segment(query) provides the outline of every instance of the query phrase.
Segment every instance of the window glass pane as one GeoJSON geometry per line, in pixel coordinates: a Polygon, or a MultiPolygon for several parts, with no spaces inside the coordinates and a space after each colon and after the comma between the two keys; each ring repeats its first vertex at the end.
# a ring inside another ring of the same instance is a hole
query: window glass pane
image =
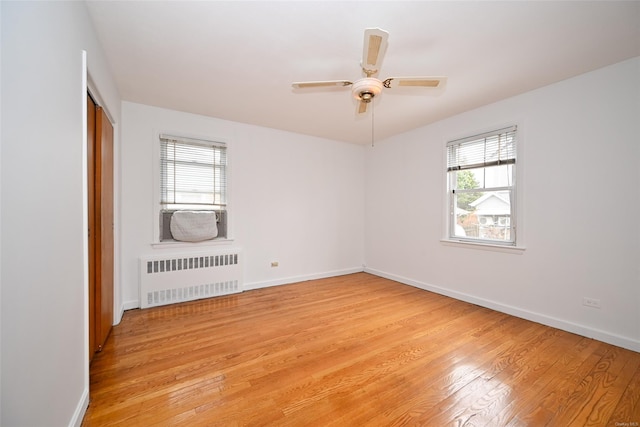
{"type": "Polygon", "coordinates": [[[466,192],[456,192],[454,200],[455,215],[454,237],[465,237],[506,242],[512,241],[511,228],[511,190],[502,190],[500,191],[466,192]]]}
{"type": "Polygon", "coordinates": [[[506,165],[495,166],[484,168],[484,188],[502,187],[513,186],[513,176],[514,164],[508,164],[506,165]]]}
{"type": "Polygon", "coordinates": [[[482,191],[462,191],[477,189],[482,190],[484,187],[484,175],[481,170],[466,170],[451,172],[453,174],[455,181],[453,184],[453,188],[457,197],[457,207],[465,211],[473,210],[470,204],[483,195],[482,191]]]}
{"type": "Polygon", "coordinates": [[[505,165],[495,166],[489,167],[450,172],[456,174],[456,180],[458,184],[456,188],[489,188],[513,186],[513,178],[514,164],[509,164],[505,165]],[[475,186],[468,187],[467,185],[471,185],[475,183],[475,186]]]}

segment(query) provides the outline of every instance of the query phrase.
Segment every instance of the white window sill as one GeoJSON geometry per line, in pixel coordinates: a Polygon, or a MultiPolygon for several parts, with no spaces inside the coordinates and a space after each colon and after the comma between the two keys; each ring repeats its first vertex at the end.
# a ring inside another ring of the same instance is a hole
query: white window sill
{"type": "Polygon", "coordinates": [[[151,245],[154,249],[171,248],[176,248],[187,247],[191,248],[198,247],[207,247],[228,245],[234,242],[234,238],[222,238],[199,242],[192,242],[170,241],[159,242],[151,243],[151,245]]]}
{"type": "Polygon", "coordinates": [[[444,239],[439,240],[443,245],[447,246],[465,248],[483,250],[507,253],[515,254],[519,255],[523,254],[526,248],[522,246],[508,246],[504,245],[492,244],[480,242],[474,242],[458,240],[444,239]]]}

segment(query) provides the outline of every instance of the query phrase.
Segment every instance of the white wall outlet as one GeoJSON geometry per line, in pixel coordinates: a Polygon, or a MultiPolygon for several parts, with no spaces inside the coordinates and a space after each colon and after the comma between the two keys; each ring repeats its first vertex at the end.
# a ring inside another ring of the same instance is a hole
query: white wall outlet
{"type": "Polygon", "coordinates": [[[599,299],[592,298],[588,297],[583,297],[583,305],[588,307],[595,308],[601,308],[601,304],[599,299]]]}
{"type": "Polygon", "coordinates": [[[276,261],[272,261],[274,262],[271,262],[271,267],[278,267],[279,265],[280,264],[276,261]]]}

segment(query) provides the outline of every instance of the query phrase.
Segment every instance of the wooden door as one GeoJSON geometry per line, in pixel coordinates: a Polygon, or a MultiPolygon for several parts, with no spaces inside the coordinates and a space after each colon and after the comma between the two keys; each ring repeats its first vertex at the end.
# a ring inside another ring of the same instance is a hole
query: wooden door
{"type": "Polygon", "coordinates": [[[89,252],[89,358],[92,359],[94,353],[101,350],[111,329],[113,321],[113,282],[114,272],[113,199],[113,128],[105,112],[88,96],[87,103],[88,109],[87,146],[88,178],[89,252]]]}
{"type": "Polygon", "coordinates": [[[113,200],[113,128],[105,112],[101,107],[96,107],[95,183],[95,200],[96,246],[95,250],[96,260],[96,285],[95,289],[96,317],[96,326],[97,350],[101,350],[113,324],[113,315],[114,241],[113,231],[114,227],[113,200]]]}
{"type": "Polygon", "coordinates": [[[87,96],[87,177],[88,199],[88,260],[89,290],[89,360],[91,361],[96,350],[96,331],[95,288],[95,238],[96,234],[95,227],[95,157],[94,152],[95,144],[96,122],[96,105],[90,96],[87,96]]]}

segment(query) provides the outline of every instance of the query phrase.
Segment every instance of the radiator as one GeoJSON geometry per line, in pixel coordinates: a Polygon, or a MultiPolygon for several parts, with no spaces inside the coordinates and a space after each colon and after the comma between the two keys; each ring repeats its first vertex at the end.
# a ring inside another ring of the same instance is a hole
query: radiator
{"type": "Polygon", "coordinates": [[[141,308],[146,308],[199,299],[242,292],[243,280],[241,251],[236,249],[232,251],[209,253],[164,256],[144,257],[140,258],[140,302],[141,308]]]}

